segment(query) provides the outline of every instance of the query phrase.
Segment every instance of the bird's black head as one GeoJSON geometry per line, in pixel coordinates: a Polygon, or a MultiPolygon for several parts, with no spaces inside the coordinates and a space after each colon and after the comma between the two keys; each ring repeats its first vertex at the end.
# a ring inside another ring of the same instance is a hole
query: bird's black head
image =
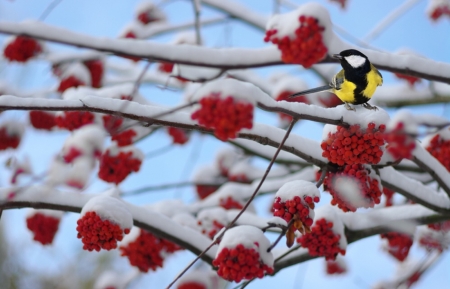
{"type": "Polygon", "coordinates": [[[351,49],[342,51],[338,54],[334,54],[332,57],[338,59],[340,62],[342,66],[345,71],[350,71],[355,70],[359,72],[357,73],[366,73],[371,70],[370,69],[370,63],[367,56],[360,52],[360,51],[353,49],[351,49]]]}

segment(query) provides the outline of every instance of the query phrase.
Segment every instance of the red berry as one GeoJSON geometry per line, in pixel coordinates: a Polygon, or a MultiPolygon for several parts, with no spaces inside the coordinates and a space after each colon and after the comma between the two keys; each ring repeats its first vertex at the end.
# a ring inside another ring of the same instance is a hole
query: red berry
{"type": "Polygon", "coordinates": [[[3,52],[4,57],[10,61],[25,62],[41,53],[42,49],[41,45],[34,39],[24,36],[16,36],[8,43],[3,52]]]}
{"type": "Polygon", "coordinates": [[[50,130],[54,127],[56,126],[55,115],[52,113],[47,112],[43,111],[30,111],[29,114],[30,123],[31,123],[33,127],[37,129],[50,130]]]}
{"type": "Polygon", "coordinates": [[[93,123],[95,119],[94,115],[90,112],[78,111],[65,111],[64,113],[56,116],[55,121],[58,127],[68,129],[66,130],[72,131],[77,129],[85,125],[93,123]]]}
{"type": "Polygon", "coordinates": [[[185,144],[189,139],[189,135],[187,131],[185,130],[173,127],[168,127],[168,129],[167,129],[169,134],[172,138],[172,142],[175,144],[185,144]]]}
{"type": "Polygon", "coordinates": [[[118,184],[122,182],[131,172],[138,172],[140,168],[142,161],[142,156],[136,156],[133,151],[123,150],[120,148],[113,148],[114,153],[111,153],[110,149],[107,149],[102,155],[100,159],[100,166],[98,174],[99,178],[107,182],[112,183],[118,184]]]}
{"type": "Polygon", "coordinates": [[[395,232],[389,232],[391,233],[380,234],[381,238],[389,240],[388,241],[388,245],[387,249],[389,254],[390,254],[394,257],[401,262],[405,260],[409,253],[409,251],[413,243],[413,239],[409,235],[401,233],[395,232]]]}
{"type": "Polygon", "coordinates": [[[112,135],[112,140],[116,142],[119,147],[131,145],[133,142],[133,138],[138,135],[137,134],[136,131],[132,129],[128,129],[128,130],[123,131],[112,135]]]}
{"type": "Polygon", "coordinates": [[[432,155],[449,171],[450,171],[450,140],[447,140],[443,138],[438,134],[431,139],[431,140],[426,148],[428,152],[432,155]]]}
{"type": "Polygon", "coordinates": [[[42,213],[37,212],[26,219],[27,224],[27,228],[32,231],[34,235],[33,239],[39,242],[43,245],[51,244],[58,229],[59,225],[60,219],[53,216],[49,216],[42,213]]]}

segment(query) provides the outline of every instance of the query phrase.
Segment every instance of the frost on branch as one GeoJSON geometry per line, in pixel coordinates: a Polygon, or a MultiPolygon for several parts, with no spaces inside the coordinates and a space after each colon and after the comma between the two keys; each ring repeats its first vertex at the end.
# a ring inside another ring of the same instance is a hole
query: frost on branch
{"type": "Polygon", "coordinates": [[[162,268],[165,257],[169,254],[181,249],[180,247],[167,240],[157,237],[150,233],[137,227],[133,227],[129,235],[125,236],[119,248],[121,252],[121,255],[127,257],[131,265],[137,267],[142,272],[147,272],[150,270],[155,271],[159,268],[162,268]]]}
{"type": "Polygon", "coordinates": [[[429,0],[428,6],[426,12],[430,18],[434,21],[436,21],[440,18],[444,16],[450,17],[450,1],[448,0],[429,0]]]}
{"type": "Polygon", "coordinates": [[[345,274],[347,271],[347,264],[345,260],[341,255],[337,255],[335,260],[327,260],[325,261],[326,265],[326,273],[329,275],[338,275],[345,274]]]}
{"type": "Polygon", "coordinates": [[[346,237],[344,231],[344,226],[342,221],[338,216],[332,207],[326,206],[316,210],[316,214],[313,226],[311,228],[311,232],[303,235],[298,238],[297,241],[302,247],[307,248],[310,255],[313,256],[324,256],[326,260],[335,260],[337,254],[345,255],[346,251],[347,243],[346,237]]]}
{"type": "Polygon", "coordinates": [[[430,154],[434,157],[450,172],[450,128],[446,127],[437,133],[428,137],[424,140],[423,140],[422,144],[430,154]]]}
{"type": "Polygon", "coordinates": [[[43,52],[43,47],[41,43],[35,39],[24,36],[16,36],[7,40],[3,51],[3,55],[6,59],[10,61],[21,62],[26,62],[30,59],[37,56],[43,52]]]}
{"type": "Polygon", "coordinates": [[[267,252],[270,245],[269,241],[261,230],[252,226],[243,225],[229,229],[224,235],[218,248],[216,257],[213,261],[213,265],[218,268],[217,274],[224,279],[229,281],[240,282],[243,280],[249,280],[255,278],[262,278],[265,274],[269,274],[273,273],[273,267],[274,261],[272,253],[267,252]]]}
{"type": "Polygon", "coordinates": [[[395,160],[399,160],[404,158],[408,159],[412,159],[412,153],[416,146],[415,138],[418,134],[418,130],[416,122],[413,116],[409,112],[405,110],[401,110],[388,122],[387,128],[384,134],[384,139],[387,143],[386,149],[388,153],[392,155],[395,160]]]}
{"type": "Polygon", "coordinates": [[[284,63],[300,64],[307,68],[320,61],[326,57],[332,34],[330,17],[327,10],[319,4],[315,3],[308,3],[299,7],[298,9],[288,13],[275,15],[270,19],[266,27],[266,35],[264,39],[267,42],[271,41],[272,43],[277,45],[282,55],[281,57],[284,63]]]}
{"type": "Polygon", "coordinates": [[[292,226],[289,227],[288,232],[286,232],[287,243],[288,247],[291,247],[295,238],[295,231],[297,230],[301,233],[305,234],[306,232],[310,232],[310,228],[313,223],[315,203],[320,202],[320,192],[316,186],[313,183],[301,180],[287,182],[278,190],[275,196],[275,200],[273,205],[274,213],[273,211],[274,216],[282,218],[287,222],[293,221],[292,226]]]}
{"type": "Polygon", "coordinates": [[[347,165],[338,169],[336,172],[327,172],[324,182],[324,190],[329,191],[333,198],[331,202],[332,205],[336,205],[345,212],[355,212],[357,208],[365,208],[374,207],[375,204],[379,204],[382,192],[381,182],[380,179],[370,167],[365,165],[358,165],[347,165]]]}
{"type": "Polygon", "coordinates": [[[26,220],[27,227],[33,234],[33,240],[39,242],[43,245],[48,245],[52,243],[55,235],[58,229],[61,217],[63,216],[63,212],[50,210],[36,210],[32,209],[27,215],[26,220]]]}
{"type": "Polygon", "coordinates": [[[1,124],[0,125],[0,151],[5,150],[9,148],[16,149],[19,145],[22,138],[23,132],[24,134],[25,129],[24,125],[21,123],[16,121],[10,120],[11,121],[6,121],[1,124]]]}
{"type": "Polygon", "coordinates": [[[143,153],[137,148],[133,146],[119,147],[114,143],[104,151],[100,158],[100,166],[98,174],[99,178],[107,182],[117,184],[121,183],[131,172],[139,172],[141,164],[144,157],[143,153]]]}
{"type": "Polygon", "coordinates": [[[385,233],[380,235],[382,239],[386,239],[388,241],[382,245],[383,249],[387,251],[388,253],[399,261],[402,262],[405,260],[409,253],[410,249],[413,244],[413,238],[409,235],[404,233],[394,232],[385,233]]]}
{"type": "Polygon", "coordinates": [[[95,250],[98,251],[101,249],[109,250],[117,248],[117,241],[121,241],[124,235],[129,233],[133,224],[133,219],[131,214],[128,210],[123,202],[117,198],[106,195],[102,195],[90,199],[84,206],[81,212],[80,218],[77,222],[77,228],[78,233],[77,237],[83,241],[83,249],[91,251],[95,250]]]}
{"type": "Polygon", "coordinates": [[[77,130],[71,135],[67,138],[62,149],[61,153],[64,160],[68,163],[70,163],[77,158],[83,156],[91,158],[98,158],[101,154],[105,137],[105,133],[103,129],[96,125],[86,125],[77,130]]]}
{"type": "Polygon", "coordinates": [[[253,126],[253,115],[255,100],[251,97],[260,93],[260,90],[252,84],[242,82],[232,79],[223,79],[214,81],[208,83],[197,91],[192,99],[199,102],[199,105],[195,105],[193,114],[191,116],[192,119],[197,120],[200,125],[214,129],[214,135],[220,140],[225,141],[231,138],[236,138],[239,131],[244,128],[251,129],[253,126]]]}

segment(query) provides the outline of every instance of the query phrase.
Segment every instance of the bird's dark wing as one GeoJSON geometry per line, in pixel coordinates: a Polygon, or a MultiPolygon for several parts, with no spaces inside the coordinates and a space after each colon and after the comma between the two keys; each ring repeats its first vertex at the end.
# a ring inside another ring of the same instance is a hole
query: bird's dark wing
{"type": "Polygon", "coordinates": [[[296,93],[288,97],[290,98],[301,95],[311,94],[312,93],[324,91],[327,91],[333,88],[329,85],[324,85],[326,86],[315,87],[317,88],[310,89],[296,93]]]}
{"type": "Polygon", "coordinates": [[[345,78],[344,70],[342,70],[339,72],[334,76],[330,85],[333,88],[337,90],[340,90],[343,82],[344,82],[345,78]]]}

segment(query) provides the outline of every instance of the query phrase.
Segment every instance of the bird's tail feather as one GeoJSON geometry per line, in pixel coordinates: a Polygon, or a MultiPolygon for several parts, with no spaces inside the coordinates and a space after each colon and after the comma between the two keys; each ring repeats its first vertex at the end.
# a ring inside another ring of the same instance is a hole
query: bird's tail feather
{"type": "Polygon", "coordinates": [[[322,86],[315,88],[310,89],[296,93],[288,97],[290,98],[301,95],[311,94],[312,93],[324,91],[330,90],[332,87],[329,85],[324,85],[326,86],[322,86]]]}

